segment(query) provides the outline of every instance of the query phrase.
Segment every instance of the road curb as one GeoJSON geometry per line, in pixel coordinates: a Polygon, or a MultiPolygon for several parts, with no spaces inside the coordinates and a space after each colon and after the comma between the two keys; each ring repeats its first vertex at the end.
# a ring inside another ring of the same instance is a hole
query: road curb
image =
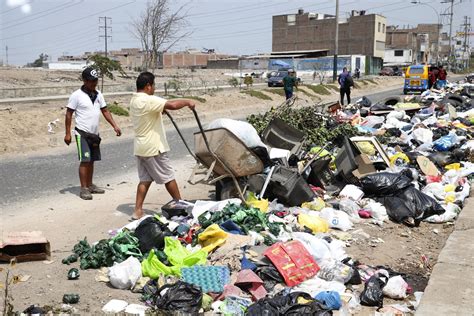
{"type": "MultiPolygon", "coordinates": [[[[417,316],[448,315],[470,315],[474,315],[473,303],[474,291],[474,244],[472,241],[472,235],[474,231],[474,197],[470,197],[466,201],[465,205],[456,222],[454,231],[451,233],[439,255],[420,303],[415,314],[417,316]]],[[[474,191],[471,188],[471,195],[474,191]]]]}

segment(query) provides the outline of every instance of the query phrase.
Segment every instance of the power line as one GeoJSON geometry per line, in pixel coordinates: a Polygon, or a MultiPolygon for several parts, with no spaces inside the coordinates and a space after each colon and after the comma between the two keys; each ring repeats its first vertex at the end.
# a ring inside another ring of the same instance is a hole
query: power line
{"type": "MultiPolygon", "coordinates": [[[[33,31],[4,38],[1,38],[0,40],[6,40],[20,37],[51,29],[66,25],[80,21],[85,19],[89,19],[92,17],[89,15],[79,18],[63,23],[39,29],[33,31]]],[[[94,14],[101,14],[126,6],[136,2],[138,0],[134,0],[118,6],[117,6],[104,10],[98,12],[94,12],[94,14]]]]}

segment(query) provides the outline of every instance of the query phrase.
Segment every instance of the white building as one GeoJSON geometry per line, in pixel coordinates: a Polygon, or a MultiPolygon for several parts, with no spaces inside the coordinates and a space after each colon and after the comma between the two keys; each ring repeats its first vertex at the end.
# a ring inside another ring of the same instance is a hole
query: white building
{"type": "Polygon", "coordinates": [[[396,65],[410,64],[413,62],[414,58],[412,49],[385,49],[384,58],[384,65],[391,65],[389,64],[396,65]]]}

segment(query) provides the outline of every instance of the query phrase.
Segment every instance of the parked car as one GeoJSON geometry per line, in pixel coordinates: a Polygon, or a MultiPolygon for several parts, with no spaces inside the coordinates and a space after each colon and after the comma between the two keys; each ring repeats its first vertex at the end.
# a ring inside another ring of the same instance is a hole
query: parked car
{"type": "Polygon", "coordinates": [[[395,72],[394,72],[393,68],[389,67],[383,67],[379,73],[380,76],[394,76],[395,72]]]}
{"type": "MultiPolygon", "coordinates": [[[[280,71],[275,71],[270,73],[267,83],[268,83],[268,87],[283,87],[283,78],[288,75],[288,71],[286,70],[278,70],[280,71]]],[[[299,83],[301,82],[301,78],[298,78],[297,76],[297,82],[299,83]]]]}

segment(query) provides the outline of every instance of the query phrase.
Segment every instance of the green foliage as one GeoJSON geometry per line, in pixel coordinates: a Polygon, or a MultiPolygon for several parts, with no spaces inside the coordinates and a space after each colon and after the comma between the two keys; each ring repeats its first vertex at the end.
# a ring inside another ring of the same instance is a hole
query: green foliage
{"type": "Polygon", "coordinates": [[[309,88],[311,90],[315,93],[321,95],[330,95],[330,93],[324,85],[305,85],[305,87],[309,88]]]}
{"type": "Polygon", "coordinates": [[[265,92],[267,92],[279,95],[279,96],[283,96],[284,98],[285,94],[285,93],[283,89],[281,88],[267,88],[269,89],[264,89],[265,92]]]}
{"type": "Polygon", "coordinates": [[[205,103],[207,100],[204,98],[198,96],[194,96],[190,95],[185,96],[167,95],[167,99],[192,99],[202,103],[205,103]]]}
{"type": "Polygon", "coordinates": [[[271,100],[273,99],[269,96],[265,94],[260,91],[254,90],[243,90],[245,91],[241,91],[241,93],[247,94],[253,97],[258,98],[264,100],[271,100]]]}
{"type": "Polygon", "coordinates": [[[236,87],[239,85],[239,80],[237,78],[233,77],[229,79],[228,80],[228,84],[235,88],[236,87]]]}
{"type": "Polygon", "coordinates": [[[47,60],[49,56],[46,54],[41,53],[39,56],[39,58],[34,61],[34,62],[29,65],[32,67],[42,67],[45,61],[47,61],[47,60]]]}
{"type": "Polygon", "coordinates": [[[273,108],[265,113],[263,114],[253,114],[247,117],[247,121],[254,126],[258,133],[262,133],[272,119],[276,116],[292,126],[304,132],[307,137],[307,144],[309,147],[313,145],[320,146],[330,143],[329,148],[334,147],[333,141],[344,136],[350,137],[359,135],[358,130],[351,125],[346,123],[340,124],[336,123],[332,118],[322,115],[313,107],[304,107],[298,108],[287,107],[278,109],[273,108]]]}
{"type": "Polygon", "coordinates": [[[103,79],[104,76],[114,81],[113,71],[118,71],[122,76],[128,77],[122,68],[120,63],[118,61],[112,60],[107,57],[103,56],[99,54],[94,54],[87,59],[94,63],[90,66],[97,70],[103,79]]]}
{"type": "Polygon", "coordinates": [[[129,116],[129,114],[128,110],[122,107],[115,101],[114,101],[112,105],[108,105],[107,107],[110,112],[115,115],[122,116],[129,116]]]}

